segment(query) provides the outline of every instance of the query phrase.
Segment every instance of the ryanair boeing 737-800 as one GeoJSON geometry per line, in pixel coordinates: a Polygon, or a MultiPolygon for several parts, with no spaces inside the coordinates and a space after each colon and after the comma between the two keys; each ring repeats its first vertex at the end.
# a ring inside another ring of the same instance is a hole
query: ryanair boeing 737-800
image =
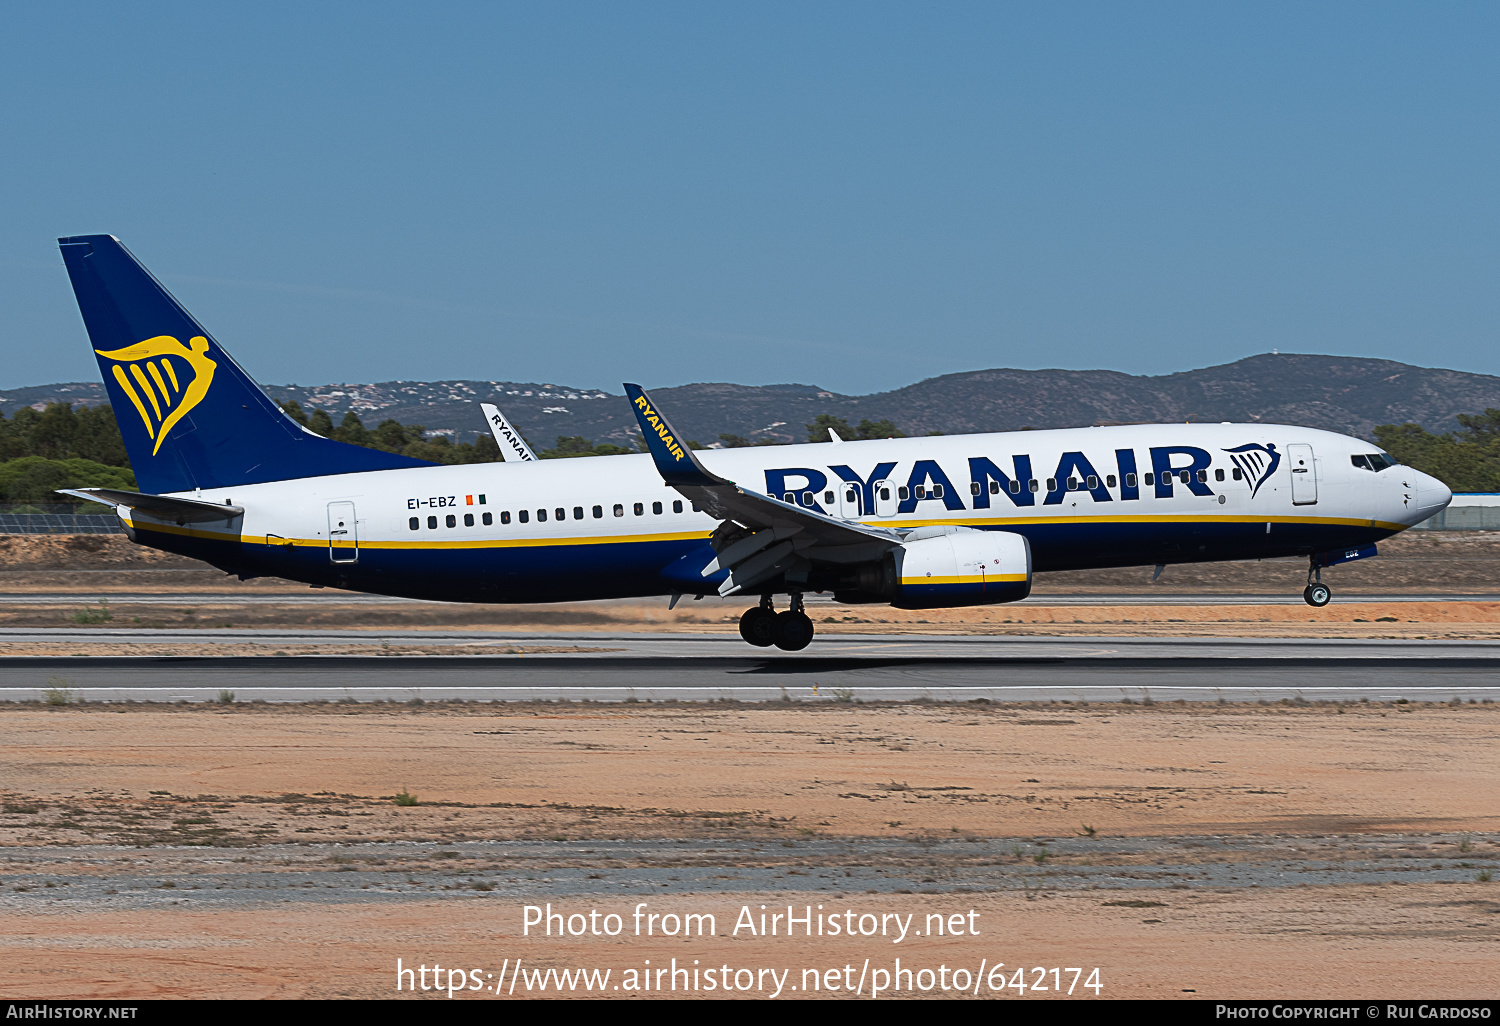
{"type": "Polygon", "coordinates": [[[1377,554],[1375,543],[1444,509],[1452,495],[1442,482],[1396,462],[1364,440],[1314,429],[1264,424],[1139,425],[691,451],[639,385],[624,386],[650,453],[568,460],[519,462],[448,466],[333,441],[311,432],[288,417],[114,236],[61,238],[60,246],[141,492],[91,488],[69,493],[112,505],[133,541],[202,560],[239,577],[274,576],[318,585],[426,599],[511,603],[649,596],[742,596],[755,603],[741,618],[741,633],[750,644],[801,650],[814,634],[802,596],[830,591],[839,600],[924,608],[1016,601],[1027,596],[1038,571],[1304,556],[1310,561],[1305,601],[1319,607],[1331,598],[1320,569],[1377,554]]]}

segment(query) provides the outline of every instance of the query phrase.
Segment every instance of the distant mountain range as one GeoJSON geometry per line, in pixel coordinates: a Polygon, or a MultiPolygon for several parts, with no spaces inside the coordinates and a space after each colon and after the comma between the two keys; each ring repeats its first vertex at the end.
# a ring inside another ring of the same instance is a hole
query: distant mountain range
{"type": "MultiPolygon", "coordinates": [[[[1456,415],[1500,407],[1500,377],[1408,365],[1392,361],[1314,355],[1266,354],[1220,366],[1153,377],[1106,371],[992,369],[944,375],[888,392],[853,397],[801,384],[756,386],[711,382],[651,390],[677,427],[690,438],[712,444],[722,433],[785,442],[806,440],[806,425],[824,412],[849,421],[889,419],[909,434],[978,432],[1144,422],[1241,421],[1306,425],[1369,438],[1379,424],[1413,422],[1437,433],[1457,428],[1456,415]]],[[[551,447],[558,436],[583,436],[593,441],[624,442],[635,433],[635,420],[622,394],[550,384],[457,380],[321,386],[265,386],[272,398],[327,410],[336,421],[352,408],[369,427],[387,418],[424,425],[465,442],[485,429],[477,403],[495,401],[537,448],[551,447]]],[[[83,382],[0,390],[0,409],[10,416],[17,407],[63,401],[92,405],[107,400],[100,382],[83,382]]]]}

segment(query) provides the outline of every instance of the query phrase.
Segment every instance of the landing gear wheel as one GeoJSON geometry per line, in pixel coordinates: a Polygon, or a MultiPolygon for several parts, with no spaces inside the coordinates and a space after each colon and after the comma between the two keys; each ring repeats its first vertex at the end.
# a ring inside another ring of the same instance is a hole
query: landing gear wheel
{"type": "Polygon", "coordinates": [[[801,612],[787,611],[776,616],[774,627],[774,643],[777,647],[787,651],[797,651],[806,647],[811,641],[814,634],[814,626],[810,617],[801,612]]]}
{"type": "Polygon", "coordinates": [[[1304,600],[1311,606],[1320,608],[1325,606],[1331,601],[1331,590],[1328,586],[1321,583],[1315,583],[1308,586],[1304,592],[1304,600]]]}
{"type": "Polygon", "coordinates": [[[739,629],[743,639],[749,644],[759,647],[769,647],[776,643],[776,626],[778,617],[774,610],[764,607],[753,607],[745,612],[740,619],[739,629]]]}

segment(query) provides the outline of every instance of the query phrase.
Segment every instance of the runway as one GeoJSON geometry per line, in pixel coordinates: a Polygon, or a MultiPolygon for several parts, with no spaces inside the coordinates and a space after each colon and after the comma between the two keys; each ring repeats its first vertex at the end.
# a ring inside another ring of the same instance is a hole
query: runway
{"type": "Polygon", "coordinates": [[[369,655],[159,656],[101,655],[12,657],[0,659],[0,701],[42,701],[47,693],[82,701],[213,701],[229,690],[237,701],[754,701],[851,702],[937,700],[1114,702],[1221,701],[1490,701],[1500,698],[1500,641],[1416,641],[1402,640],[843,635],[818,640],[804,653],[755,650],[730,635],[565,632],[28,630],[0,629],[0,640],[62,642],[80,645],[179,644],[189,649],[225,644],[280,650],[316,644],[368,649],[369,655]],[[381,656],[384,644],[465,647],[465,655],[381,656]],[[540,653],[542,646],[570,651],[540,653]]]}

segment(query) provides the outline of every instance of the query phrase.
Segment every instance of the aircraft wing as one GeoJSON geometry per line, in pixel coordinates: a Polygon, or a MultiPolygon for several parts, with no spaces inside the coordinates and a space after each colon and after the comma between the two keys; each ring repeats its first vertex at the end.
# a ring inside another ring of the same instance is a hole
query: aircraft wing
{"type": "Polygon", "coordinates": [[[504,460],[508,462],[519,461],[535,461],[537,457],[514,426],[510,424],[494,404],[481,403],[481,408],[504,460]]]}
{"type": "Polygon", "coordinates": [[[726,524],[714,533],[713,544],[718,556],[701,571],[705,577],[727,567],[732,573],[719,590],[722,595],[732,594],[776,575],[801,559],[838,563],[866,562],[901,544],[901,537],[896,531],[837,518],[752,490],[714,474],[705,468],[639,385],[628,383],[624,385],[661,478],[703,510],[726,524]],[[745,530],[724,530],[730,524],[742,526],[745,530]]]}
{"type": "Polygon", "coordinates": [[[232,520],[245,514],[243,507],[105,488],[84,488],[80,489],[58,489],[57,493],[70,495],[90,501],[115,506],[124,506],[139,510],[158,519],[182,524],[232,520]]]}

